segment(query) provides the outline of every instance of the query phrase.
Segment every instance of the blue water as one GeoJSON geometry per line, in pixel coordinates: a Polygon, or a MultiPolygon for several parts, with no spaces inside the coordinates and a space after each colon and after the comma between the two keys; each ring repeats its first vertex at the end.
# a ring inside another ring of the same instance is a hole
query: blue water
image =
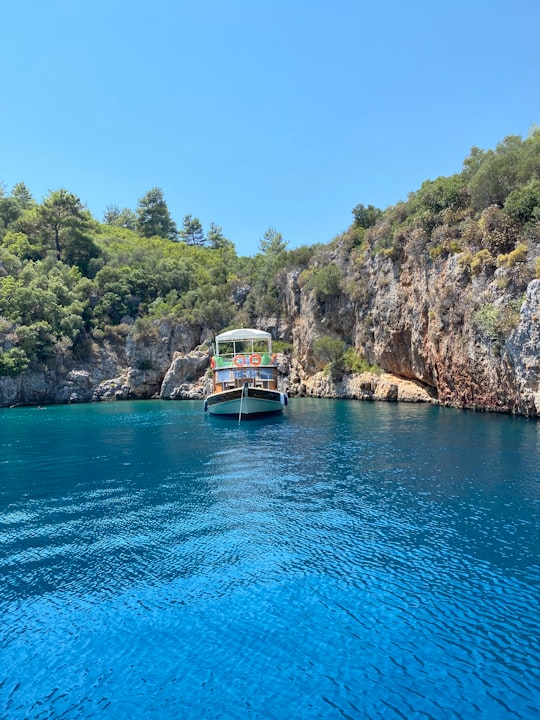
{"type": "Polygon", "coordinates": [[[0,410],[0,718],[160,718],[259,718],[263,719],[360,718],[511,719],[540,717],[539,556],[540,424],[530,420],[414,405],[292,399],[284,417],[241,422],[202,415],[202,403],[157,401],[0,410]]]}

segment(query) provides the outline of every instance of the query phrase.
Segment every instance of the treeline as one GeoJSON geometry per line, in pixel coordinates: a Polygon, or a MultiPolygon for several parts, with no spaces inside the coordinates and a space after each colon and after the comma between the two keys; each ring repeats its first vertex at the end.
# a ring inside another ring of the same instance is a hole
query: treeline
{"type": "Polygon", "coordinates": [[[217,248],[232,243],[224,237],[222,228],[212,222],[206,235],[200,219],[189,214],[184,217],[180,230],[172,218],[161,189],[156,187],[152,189],[139,199],[136,211],[126,208],[121,209],[115,205],[108,206],[105,212],[103,220],[105,224],[132,230],[143,237],[159,237],[175,241],[179,240],[189,244],[217,248]]]}
{"type": "Polygon", "coordinates": [[[293,267],[299,268],[300,285],[322,303],[331,296],[346,292],[360,302],[364,259],[381,254],[399,263],[404,251],[429,264],[455,253],[472,277],[492,273],[500,266],[515,268],[520,280],[511,291],[517,294],[535,274],[540,275],[540,129],[535,128],[527,138],[508,136],[493,150],[472,149],[459,174],[427,181],[404,201],[383,211],[371,205],[356,205],[350,228],[327,246],[304,246],[291,251],[280,233],[270,227],[259,241],[259,251],[252,257],[238,257],[234,244],[215,223],[205,232],[198,218],[186,214],[179,229],[171,216],[161,189],[155,187],[141,197],[135,210],[109,205],[101,222],[94,219],[76,195],[64,189],[52,191],[39,203],[22,181],[9,190],[0,188],[0,375],[15,375],[28,368],[48,361],[54,354],[84,360],[93,344],[107,337],[124,337],[129,333],[144,333],[159,320],[194,324],[211,333],[233,325],[253,326],[259,318],[284,314],[285,275],[293,267]],[[336,250],[342,251],[350,262],[336,262],[336,250]]]}
{"type": "Polygon", "coordinates": [[[306,261],[312,249],[289,251],[280,233],[270,227],[260,240],[258,253],[253,257],[238,257],[232,241],[226,238],[219,226],[212,224],[206,235],[199,220],[187,215],[179,232],[172,220],[161,190],[156,187],[140,199],[136,213],[109,206],[102,223],[94,219],[76,195],[64,189],[53,191],[41,202],[36,202],[23,182],[0,195],[0,375],[15,375],[58,354],[82,360],[88,355],[92,342],[102,342],[104,337],[124,336],[128,333],[144,333],[152,323],[165,319],[175,322],[195,324],[210,331],[217,331],[232,323],[251,324],[257,315],[279,311],[279,271],[303,257],[306,261]]]}

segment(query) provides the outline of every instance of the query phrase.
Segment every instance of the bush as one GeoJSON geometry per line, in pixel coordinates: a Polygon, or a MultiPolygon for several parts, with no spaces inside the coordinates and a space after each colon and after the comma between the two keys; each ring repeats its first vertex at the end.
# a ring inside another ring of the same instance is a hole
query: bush
{"type": "Polygon", "coordinates": [[[474,314],[474,322],[492,346],[498,355],[501,345],[518,325],[520,317],[519,310],[522,301],[521,298],[513,301],[507,305],[503,306],[496,306],[488,302],[474,314]]]}
{"type": "Polygon", "coordinates": [[[333,381],[340,381],[345,371],[345,363],[344,358],[346,347],[344,340],[327,336],[323,336],[315,340],[313,347],[313,353],[316,360],[320,363],[325,365],[324,369],[329,375],[333,381]]]}
{"type": "Polygon", "coordinates": [[[315,251],[315,248],[311,246],[306,246],[304,245],[297,248],[288,251],[287,256],[287,261],[289,265],[294,266],[302,266],[307,267],[315,251]]]}
{"type": "Polygon", "coordinates": [[[153,364],[151,360],[147,358],[148,359],[142,359],[138,362],[137,367],[139,370],[143,371],[147,371],[153,369],[153,364]]]}
{"type": "Polygon", "coordinates": [[[482,232],[482,243],[483,247],[497,254],[508,252],[513,248],[517,237],[517,229],[514,223],[505,213],[495,206],[490,206],[484,210],[479,222],[479,226],[482,232]]]}
{"type": "Polygon", "coordinates": [[[354,227],[366,229],[375,225],[380,219],[383,213],[380,209],[372,205],[366,206],[362,204],[358,204],[352,211],[354,218],[354,227]]]}
{"type": "Polygon", "coordinates": [[[471,271],[476,277],[484,270],[494,267],[495,261],[492,255],[486,248],[477,252],[472,258],[470,264],[471,271]]]}
{"type": "Polygon", "coordinates": [[[495,342],[499,339],[498,326],[500,312],[498,308],[491,303],[486,304],[475,313],[474,317],[474,321],[478,327],[490,342],[495,342]]]}
{"type": "Polygon", "coordinates": [[[439,177],[434,181],[428,180],[423,183],[420,189],[411,199],[418,212],[427,211],[433,215],[437,215],[448,208],[459,208],[464,206],[468,200],[463,177],[459,174],[448,177],[439,177]]]}
{"type": "Polygon", "coordinates": [[[518,183],[519,166],[522,153],[521,137],[516,136],[509,136],[497,145],[496,150],[485,153],[478,157],[478,167],[470,181],[469,185],[472,207],[479,212],[493,204],[502,207],[506,199],[515,188],[518,183]]]}
{"type": "Polygon", "coordinates": [[[14,347],[4,352],[0,352],[0,376],[8,376],[12,377],[17,375],[27,369],[30,363],[30,360],[22,348],[14,347]]]}
{"type": "Polygon", "coordinates": [[[519,243],[514,250],[507,254],[500,254],[497,258],[497,264],[499,267],[504,265],[510,268],[513,267],[517,263],[523,263],[527,261],[527,252],[528,250],[526,245],[522,243],[519,243]]]}
{"type": "Polygon", "coordinates": [[[323,336],[316,339],[313,344],[313,353],[316,360],[323,363],[333,362],[338,359],[343,357],[346,349],[346,345],[344,341],[338,338],[333,338],[329,336],[323,336]]]}
{"type": "Polygon", "coordinates": [[[324,302],[329,298],[338,295],[341,290],[342,275],[340,269],[334,264],[329,264],[306,272],[305,279],[305,284],[307,288],[313,290],[316,298],[318,302],[324,302]]]}
{"type": "Polygon", "coordinates": [[[20,325],[15,331],[20,346],[26,357],[43,360],[52,355],[54,342],[51,325],[44,321],[40,321],[27,325],[20,325]]]}
{"type": "Polygon", "coordinates": [[[372,365],[359,353],[352,348],[348,348],[344,354],[344,363],[346,371],[356,373],[369,372],[379,374],[381,369],[376,365],[372,365]]]}
{"type": "Polygon", "coordinates": [[[293,350],[293,344],[282,341],[277,340],[272,342],[272,348],[275,353],[291,354],[293,350]]]}
{"type": "Polygon", "coordinates": [[[510,193],[505,202],[504,207],[504,211],[515,221],[524,224],[533,219],[535,212],[540,206],[540,180],[534,179],[528,185],[519,188],[510,193]]]}

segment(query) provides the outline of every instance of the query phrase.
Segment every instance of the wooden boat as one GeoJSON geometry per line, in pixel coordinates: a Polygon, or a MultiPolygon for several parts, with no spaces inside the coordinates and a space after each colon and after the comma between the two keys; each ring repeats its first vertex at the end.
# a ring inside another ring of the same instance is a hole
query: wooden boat
{"type": "Polygon", "coordinates": [[[239,418],[281,412],[287,404],[287,394],[278,390],[278,372],[276,364],[276,355],[272,353],[272,342],[270,333],[254,329],[246,328],[224,332],[216,337],[215,353],[211,361],[213,384],[212,393],[205,398],[204,411],[214,415],[233,415],[239,418]]]}

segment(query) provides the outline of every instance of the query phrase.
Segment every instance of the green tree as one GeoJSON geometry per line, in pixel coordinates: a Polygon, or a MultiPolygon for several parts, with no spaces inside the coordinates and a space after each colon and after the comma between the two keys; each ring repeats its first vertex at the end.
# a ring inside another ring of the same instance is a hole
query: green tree
{"type": "Polygon", "coordinates": [[[519,185],[520,163],[522,156],[522,145],[520,136],[509,136],[497,145],[495,152],[491,151],[475,158],[475,162],[478,166],[469,183],[469,189],[472,205],[475,210],[480,211],[492,205],[503,206],[507,196],[519,185]]]}
{"type": "Polygon", "coordinates": [[[29,208],[34,205],[34,200],[28,188],[24,182],[17,182],[13,187],[11,195],[16,200],[19,205],[21,209],[25,210],[29,208]]]}
{"type": "Polygon", "coordinates": [[[13,351],[3,358],[5,374],[15,374],[34,361],[42,361],[58,351],[59,342],[64,353],[71,349],[89,327],[90,313],[89,297],[91,293],[91,282],[83,277],[77,268],[68,266],[49,255],[46,259],[35,262],[29,261],[20,269],[17,275],[0,278],[0,313],[11,326],[9,335],[10,344],[3,346],[8,350],[13,346],[13,351]]]}
{"type": "Polygon", "coordinates": [[[201,222],[198,218],[188,214],[183,218],[182,227],[179,234],[183,241],[190,245],[205,245],[206,240],[201,222]]]}
{"type": "Polygon", "coordinates": [[[231,240],[228,239],[224,236],[222,228],[212,222],[207,233],[206,243],[209,248],[213,249],[224,250],[222,249],[234,250],[234,245],[231,240]]]}
{"type": "Polygon", "coordinates": [[[38,260],[45,255],[43,244],[35,235],[31,238],[26,232],[15,232],[8,230],[3,239],[3,245],[14,255],[21,260],[38,260]]]}
{"type": "Polygon", "coordinates": [[[287,244],[284,240],[282,234],[272,227],[268,227],[260,241],[260,252],[254,258],[250,258],[248,273],[251,290],[249,297],[249,308],[256,314],[280,314],[280,304],[281,288],[283,284],[282,272],[288,261],[287,244]]]}
{"type": "Polygon", "coordinates": [[[313,344],[313,353],[315,360],[324,366],[333,381],[337,381],[341,380],[346,369],[345,364],[345,354],[347,347],[345,342],[341,339],[328,336],[323,336],[316,339],[313,344]]]}
{"type": "Polygon", "coordinates": [[[452,176],[446,177],[442,176],[433,181],[429,180],[425,181],[418,192],[414,196],[413,204],[417,204],[421,210],[427,210],[434,214],[439,213],[448,208],[452,207],[456,208],[463,207],[468,200],[463,175],[457,174],[452,176]]]}
{"type": "Polygon", "coordinates": [[[7,196],[8,197],[0,197],[0,222],[4,230],[7,230],[10,225],[20,216],[22,209],[15,198],[7,196]]]}
{"type": "Polygon", "coordinates": [[[372,205],[366,206],[362,204],[358,204],[353,209],[354,223],[355,227],[358,227],[366,229],[375,225],[382,216],[382,210],[379,209],[372,205]]]}
{"type": "Polygon", "coordinates": [[[510,193],[507,198],[504,205],[504,211],[513,219],[521,223],[528,223],[532,218],[540,220],[540,180],[536,178],[524,186],[518,188],[510,193]]]}
{"type": "Polygon", "coordinates": [[[274,228],[270,226],[265,232],[261,240],[259,246],[262,253],[269,257],[276,258],[278,257],[287,250],[287,244],[283,239],[283,235],[274,228]]]}
{"type": "Polygon", "coordinates": [[[104,214],[103,221],[105,224],[132,230],[137,230],[137,215],[133,210],[126,208],[121,209],[115,205],[108,205],[104,214]]]}
{"type": "Polygon", "coordinates": [[[39,360],[43,360],[51,355],[54,342],[53,330],[50,324],[43,320],[39,320],[29,325],[20,325],[15,332],[19,346],[24,352],[27,357],[39,360]]]}
{"type": "Polygon", "coordinates": [[[233,311],[231,305],[221,299],[212,298],[198,307],[195,312],[195,318],[200,324],[216,333],[223,328],[227,327],[231,321],[233,316],[233,311]]]}
{"type": "Polygon", "coordinates": [[[149,303],[157,297],[156,285],[157,279],[140,266],[115,266],[108,263],[96,274],[95,281],[100,299],[95,308],[94,315],[101,322],[115,324],[120,323],[124,316],[135,317],[138,313],[140,308],[142,312],[149,303]]]}
{"type": "Polygon", "coordinates": [[[159,187],[154,187],[139,199],[137,210],[137,232],[144,237],[152,237],[156,236],[171,240],[176,240],[178,232],[175,224],[172,219],[165,200],[163,192],[159,187]]]}
{"type": "Polygon", "coordinates": [[[15,376],[26,370],[30,363],[30,360],[22,348],[17,347],[13,347],[3,352],[0,350],[0,376],[15,376]]]}
{"type": "Polygon", "coordinates": [[[332,263],[315,268],[307,273],[306,287],[314,291],[315,296],[318,302],[324,302],[330,298],[339,294],[341,289],[342,275],[341,271],[337,265],[332,263]]]}
{"type": "Polygon", "coordinates": [[[540,127],[534,125],[528,137],[524,141],[522,147],[522,154],[519,172],[521,182],[526,183],[534,179],[540,179],[540,127]]]}
{"type": "Polygon", "coordinates": [[[91,261],[101,256],[100,250],[90,235],[75,228],[65,239],[62,255],[62,260],[69,265],[77,266],[84,276],[93,275],[89,268],[91,261]]]}
{"type": "Polygon", "coordinates": [[[77,196],[63,189],[50,192],[42,204],[37,207],[37,217],[40,230],[46,241],[53,245],[58,259],[62,259],[62,250],[66,241],[73,237],[74,233],[82,234],[89,224],[90,216],[77,196]]]}
{"type": "Polygon", "coordinates": [[[464,178],[467,182],[473,178],[480,168],[485,159],[490,155],[492,155],[493,151],[487,152],[477,146],[473,146],[468,157],[463,162],[463,169],[462,173],[464,178]]]}

